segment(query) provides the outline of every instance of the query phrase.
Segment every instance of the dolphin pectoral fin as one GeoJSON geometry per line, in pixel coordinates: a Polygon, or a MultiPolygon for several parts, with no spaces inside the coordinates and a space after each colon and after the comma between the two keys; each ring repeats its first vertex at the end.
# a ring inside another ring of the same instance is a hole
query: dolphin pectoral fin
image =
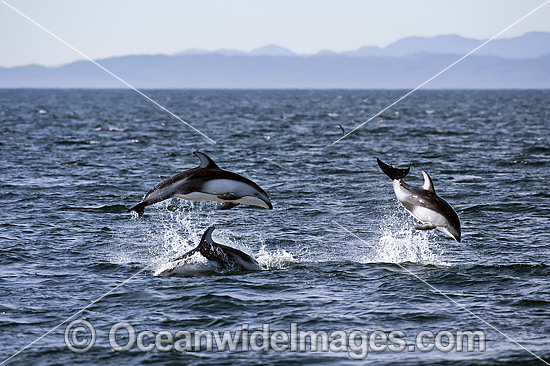
{"type": "Polygon", "coordinates": [[[413,227],[417,230],[431,230],[437,228],[434,225],[430,224],[425,224],[423,225],[417,225],[413,227]]]}
{"type": "Polygon", "coordinates": [[[230,209],[239,205],[239,203],[228,202],[224,202],[216,207],[216,209],[221,210],[226,210],[230,209]]]}
{"type": "Polygon", "coordinates": [[[192,256],[193,255],[197,252],[198,252],[201,250],[197,247],[191,250],[192,251],[187,252],[184,254],[171,260],[170,262],[180,261],[192,256]]]}
{"type": "Polygon", "coordinates": [[[236,194],[232,192],[228,192],[217,196],[219,198],[223,200],[236,200],[240,198],[242,198],[236,195],[236,194]]]}

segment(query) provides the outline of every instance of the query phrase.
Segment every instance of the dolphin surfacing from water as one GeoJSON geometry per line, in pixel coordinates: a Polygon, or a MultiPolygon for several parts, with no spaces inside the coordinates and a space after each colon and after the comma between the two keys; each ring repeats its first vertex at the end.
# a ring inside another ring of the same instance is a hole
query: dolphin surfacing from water
{"type": "MultiPolygon", "coordinates": [[[[172,263],[176,262],[180,263],[198,252],[217,268],[222,269],[255,270],[261,270],[261,267],[256,260],[247,254],[234,248],[229,247],[221,244],[215,243],[212,238],[212,233],[215,229],[215,226],[210,226],[204,233],[197,247],[179,257],[173,260],[172,263]]],[[[170,268],[155,273],[155,276],[173,276],[179,274],[182,266],[176,264],[170,268]]]]}
{"type": "Polygon", "coordinates": [[[217,209],[229,209],[238,205],[243,204],[272,209],[272,204],[266,192],[254,182],[237,174],[219,168],[212,159],[203,153],[196,151],[192,153],[199,158],[200,162],[199,166],[176,175],[160,183],[148,191],[140,203],[132,207],[128,211],[135,211],[140,217],[143,213],[145,207],[173,197],[194,201],[214,201],[223,202],[217,209]]]}
{"type": "Polygon", "coordinates": [[[377,156],[377,162],[382,171],[392,179],[394,191],[398,200],[412,216],[423,223],[423,225],[414,226],[418,230],[426,230],[437,229],[454,238],[457,242],[461,242],[461,231],[460,222],[457,214],[450,205],[436,194],[432,180],[426,172],[422,171],[424,178],[424,183],[422,187],[414,187],[407,184],[403,180],[410,170],[410,167],[406,169],[401,169],[385,164],[377,156]]]}

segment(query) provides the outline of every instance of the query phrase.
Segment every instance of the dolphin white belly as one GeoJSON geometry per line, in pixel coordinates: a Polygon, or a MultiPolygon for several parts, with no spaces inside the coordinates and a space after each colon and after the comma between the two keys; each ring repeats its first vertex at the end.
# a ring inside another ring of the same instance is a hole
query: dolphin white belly
{"type": "Polygon", "coordinates": [[[225,201],[216,195],[214,195],[209,193],[199,192],[190,192],[192,193],[184,194],[175,193],[172,197],[179,198],[191,201],[216,201],[220,202],[225,201]]]}
{"type": "Polygon", "coordinates": [[[192,192],[185,194],[177,193],[172,196],[174,197],[192,201],[208,201],[225,202],[229,201],[234,203],[243,204],[262,207],[265,208],[269,208],[265,201],[255,196],[241,195],[242,190],[237,189],[243,187],[231,187],[236,189],[229,189],[229,191],[234,193],[241,198],[233,199],[229,199],[218,196],[222,193],[217,192],[228,192],[227,190],[225,191],[219,189],[222,185],[217,182],[214,184],[209,184],[212,182],[208,182],[208,187],[204,188],[210,192],[214,192],[216,193],[196,192],[192,192]]]}
{"type": "Polygon", "coordinates": [[[421,206],[415,206],[410,212],[416,219],[424,223],[429,223],[437,227],[448,226],[448,220],[442,215],[438,212],[421,206]]]}

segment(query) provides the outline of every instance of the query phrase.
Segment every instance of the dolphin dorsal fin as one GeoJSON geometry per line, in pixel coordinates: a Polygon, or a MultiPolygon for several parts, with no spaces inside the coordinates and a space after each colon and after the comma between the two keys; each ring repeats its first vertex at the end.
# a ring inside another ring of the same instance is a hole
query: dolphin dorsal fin
{"type": "Polygon", "coordinates": [[[212,159],[205,154],[198,151],[194,151],[193,154],[198,157],[200,161],[199,168],[216,169],[220,169],[212,159]]]}
{"type": "Polygon", "coordinates": [[[206,244],[210,245],[214,244],[214,242],[212,238],[212,234],[215,229],[215,226],[210,226],[204,233],[202,237],[200,242],[199,247],[204,245],[206,244]]]}
{"type": "Polygon", "coordinates": [[[435,189],[434,188],[433,183],[430,177],[426,172],[422,171],[422,173],[424,177],[424,183],[422,187],[425,190],[435,193],[435,189]]]}
{"type": "Polygon", "coordinates": [[[216,244],[212,239],[212,233],[216,227],[212,226],[211,225],[204,233],[201,239],[199,244],[196,249],[197,250],[201,253],[201,255],[205,257],[206,259],[211,260],[215,251],[214,246],[216,244]]]}

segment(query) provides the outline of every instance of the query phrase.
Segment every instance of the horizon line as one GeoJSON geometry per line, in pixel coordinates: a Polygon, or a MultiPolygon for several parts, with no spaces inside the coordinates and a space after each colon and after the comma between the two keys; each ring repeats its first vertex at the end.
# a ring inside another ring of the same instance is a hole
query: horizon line
{"type": "MultiPolygon", "coordinates": [[[[274,44],[268,44],[247,50],[232,48],[218,48],[214,49],[202,48],[189,48],[171,53],[133,53],[114,55],[97,58],[98,61],[107,59],[137,56],[191,56],[208,55],[231,56],[239,56],[256,57],[260,56],[283,57],[299,57],[322,56],[321,53],[333,54],[333,56],[352,56],[345,53],[357,52],[366,48],[384,50],[398,42],[408,39],[416,38],[419,39],[434,39],[440,37],[446,37],[455,36],[467,40],[473,40],[477,41],[484,40],[484,38],[477,38],[465,37],[455,33],[448,33],[446,34],[440,34],[433,36],[409,36],[401,38],[384,46],[375,46],[365,45],[352,50],[336,51],[329,49],[321,49],[312,53],[298,53],[287,47],[274,44]],[[287,51],[291,54],[284,55],[254,54],[251,53],[267,48],[278,48],[283,52],[287,51]],[[233,55],[225,55],[222,53],[233,53],[237,53],[233,55]],[[184,54],[187,52],[198,52],[192,53],[184,54]]],[[[48,65],[33,63],[8,66],[0,65],[0,68],[8,69],[22,67],[36,66],[50,68],[62,67],[70,64],[82,61],[86,62],[87,60],[82,58],[78,58],[73,60],[57,64],[48,65]]],[[[518,36],[497,38],[497,40],[508,40],[520,38],[532,33],[550,34],[550,31],[528,31],[518,36]]],[[[380,57],[392,57],[390,56],[377,56],[380,57]]],[[[439,55],[444,53],[435,53],[439,55]]],[[[419,52],[422,53],[430,53],[428,52],[419,52]]],[[[401,56],[392,56],[395,57],[403,57],[401,56]]]]}

